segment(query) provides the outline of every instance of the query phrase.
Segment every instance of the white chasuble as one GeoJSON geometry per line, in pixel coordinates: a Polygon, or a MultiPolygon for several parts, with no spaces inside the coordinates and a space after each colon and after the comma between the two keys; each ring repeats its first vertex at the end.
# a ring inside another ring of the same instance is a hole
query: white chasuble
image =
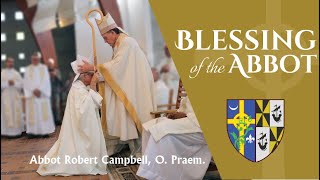
{"type": "Polygon", "coordinates": [[[112,136],[119,137],[121,141],[125,141],[138,139],[142,129],[142,123],[146,122],[152,119],[150,112],[156,110],[156,106],[153,77],[149,63],[136,41],[132,38],[122,33],[121,33],[115,45],[112,60],[98,66],[99,70],[105,81],[104,92],[105,90],[105,107],[102,111],[102,123],[106,137],[112,136]]]}
{"type": "Polygon", "coordinates": [[[84,84],[79,79],[73,83],[68,95],[67,103],[58,140],[55,143],[46,155],[47,158],[60,158],[60,164],[41,164],[37,171],[41,176],[52,175],[68,176],[73,175],[86,175],[107,174],[106,165],[102,162],[102,158],[107,155],[106,147],[99,115],[99,108],[101,105],[102,97],[96,92],[92,90],[88,90],[84,84]],[[76,159],[79,158],[88,160],[86,162],[74,161],[72,163],[70,159],[76,159]]]}
{"type": "Polygon", "coordinates": [[[48,70],[47,65],[39,64],[35,66],[30,64],[26,69],[24,76],[24,92],[26,100],[26,126],[28,134],[40,135],[44,135],[49,134],[54,132],[55,128],[51,106],[50,100],[51,92],[51,87],[48,70]],[[40,97],[36,97],[32,92],[36,89],[40,90],[41,94],[40,97]]]}
{"type": "Polygon", "coordinates": [[[15,69],[11,68],[10,69],[6,68],[1,71],[1,135],[12,136],[16,136],[20,135],[24,130],[24,122],[22,114],[23,114],[21,93],[22,89],[22,80],[21,76],[15,69]],[[13,85],[8,85],[11,79],[14,83],[13,85]]]}

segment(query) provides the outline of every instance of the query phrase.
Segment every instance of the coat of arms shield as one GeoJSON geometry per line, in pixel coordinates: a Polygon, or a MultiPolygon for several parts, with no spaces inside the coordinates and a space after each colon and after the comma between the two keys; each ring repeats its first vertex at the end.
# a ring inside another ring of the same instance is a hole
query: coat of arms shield
{"type": "Polygon", "coordinates": [[[284,99],[229,99],[227,101],[227,130],[229,138],[235,149],[244,157],[249,160],[253,162],[258,162],[264,159],[274,152],[279,145],[282,139],[284,131],[284,118],[285,120],[284,111],[284,99]]]}

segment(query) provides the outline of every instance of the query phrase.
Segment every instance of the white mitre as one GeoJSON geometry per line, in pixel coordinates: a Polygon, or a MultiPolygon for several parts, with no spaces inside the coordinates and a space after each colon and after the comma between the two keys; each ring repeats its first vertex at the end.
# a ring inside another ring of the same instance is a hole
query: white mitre
{"type": "Polygon", "coordinates": [[[117,25],[111,15],[109,13],[103,17],[102,16],[102,21],[99,25],[98,22],[100,20],[95,19],[98,27],[101,34],[101,35],[111,30],[112,29],[117,28],[123,33],[127,35],[129,34],[122,29],[122,28],[117,25]]]}
{"type": "Polygon", "coordinates": [[[85,63],[82,61],[85,61],[89,63],[89,64],[93,64],[93,60],[92,59],[94,58],[89,58],[79,55],[77,55],[77,59],[71,63],[71,66],[74,72],[75,74],[76,72],[76,75],[73,82],[77,80],[79,77],[81,73],[78,70],[79,67],[77,66],[82,65],[85,63]]]}

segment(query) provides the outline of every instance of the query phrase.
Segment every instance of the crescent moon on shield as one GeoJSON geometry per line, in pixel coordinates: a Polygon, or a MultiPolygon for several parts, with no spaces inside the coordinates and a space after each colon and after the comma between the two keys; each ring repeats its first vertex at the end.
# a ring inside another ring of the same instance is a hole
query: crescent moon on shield
{"type": "Polygon", "coordinates": [[[237,110],[238,109],[238,105],[234,108],[233,108],[229,106],[229,109],[232,110],[237,110]]]}

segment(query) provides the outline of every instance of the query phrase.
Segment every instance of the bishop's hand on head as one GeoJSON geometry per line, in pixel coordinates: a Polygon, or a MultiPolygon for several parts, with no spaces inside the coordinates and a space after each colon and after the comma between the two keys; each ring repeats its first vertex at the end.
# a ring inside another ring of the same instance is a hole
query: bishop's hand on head
{"type": "Polygon", "coordinates": [[[90,71],[94,71],[94,65],[92,65],[88,62],[84,60],[82,60],[83,64],[82,65],[78,65],[78,70],[81,74],[82,73],[90,71]]]}

